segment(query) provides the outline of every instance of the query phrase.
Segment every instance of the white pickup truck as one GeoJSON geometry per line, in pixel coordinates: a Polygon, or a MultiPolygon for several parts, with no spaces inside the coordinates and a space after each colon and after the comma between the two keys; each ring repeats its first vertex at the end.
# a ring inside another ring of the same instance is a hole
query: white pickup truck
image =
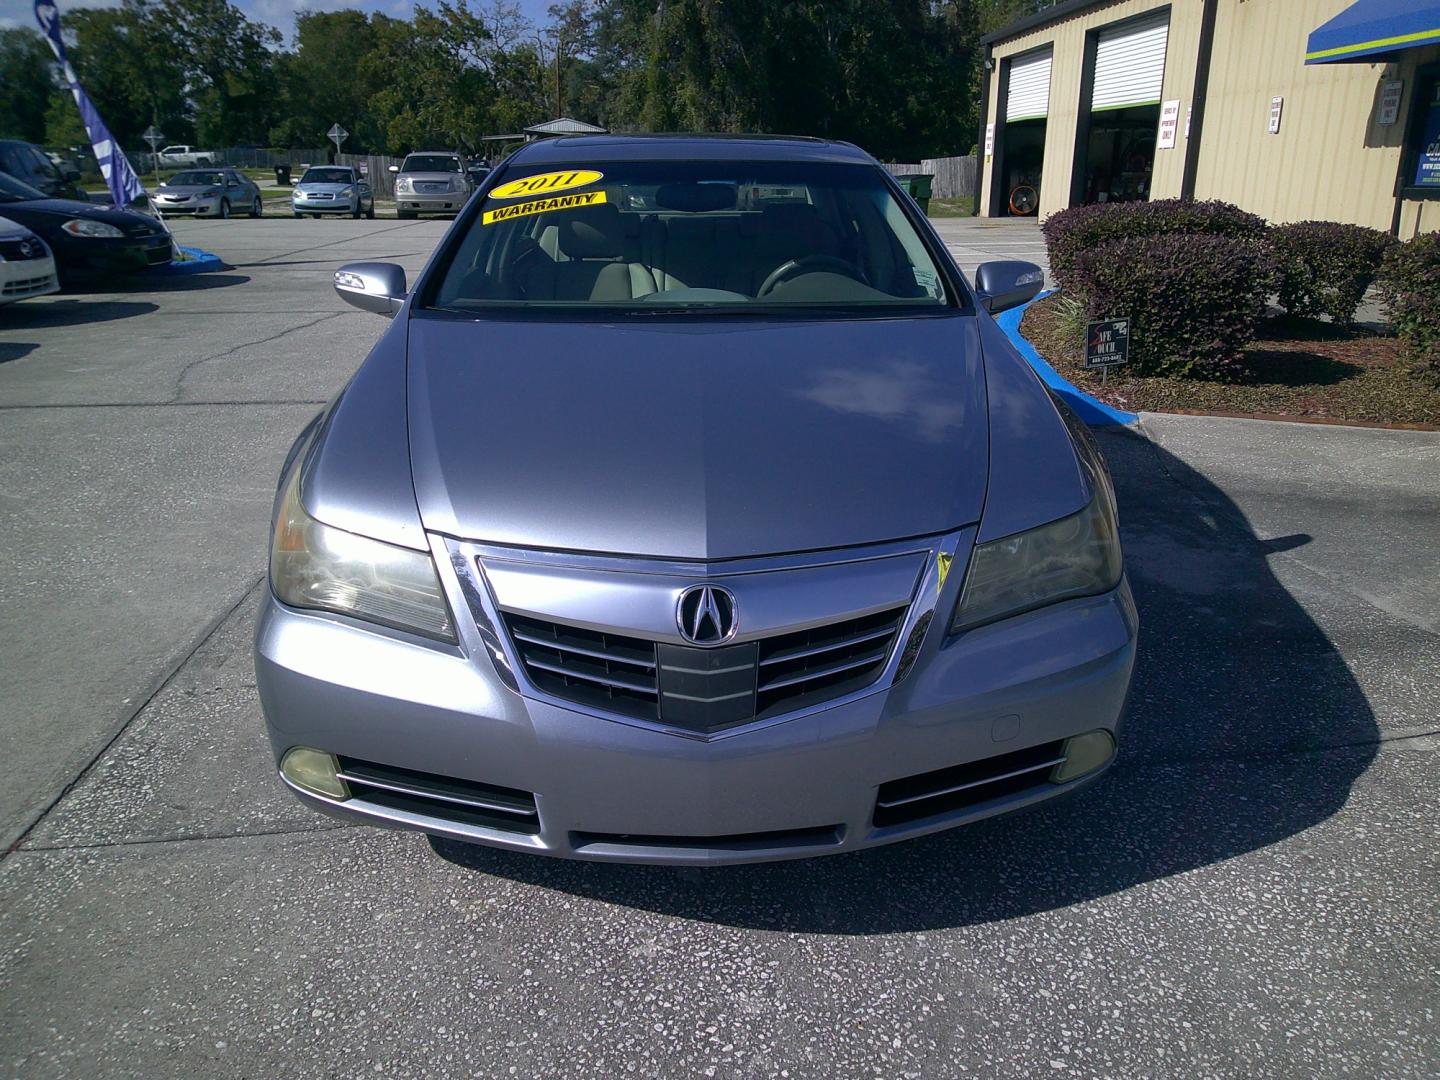
{"type": "Polygon", "coordinates": [[[217,156],[214,152],[201,150],[189,145],[171,145],[158,150],[158,164],[163,167],[181,167],[208,166],[215,163],[217,156]]]}

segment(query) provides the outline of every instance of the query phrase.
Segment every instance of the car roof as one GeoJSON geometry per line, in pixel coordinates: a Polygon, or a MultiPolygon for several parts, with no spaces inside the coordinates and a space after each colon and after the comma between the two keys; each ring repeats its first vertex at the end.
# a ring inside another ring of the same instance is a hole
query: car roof
{"type": "Polygon", "coordinates": [[[567,136],[536,141],[519,149],[511,159],[511,165],[613,161],[766,161],[875,164],[875,159],[853,144],[801,136],[761,135],[636,134],[567,136]]]}
{"type": "Polygon", "coordinates": [[[458,152],[446,150],[419,150],[412,151],[405,157],[422,155],[427,156],[442,156],[456,158],[461,156],[458,152]]]}

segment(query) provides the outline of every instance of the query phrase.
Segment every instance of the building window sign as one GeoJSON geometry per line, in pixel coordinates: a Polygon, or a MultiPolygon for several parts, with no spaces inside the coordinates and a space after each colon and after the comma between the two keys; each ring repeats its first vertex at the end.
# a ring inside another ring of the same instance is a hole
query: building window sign
{"type": "Polygon", "coordinates": [[[1157,144],[1157,149],[1173,149],[1176,144],[1177,132],[1179,120],[1180,103],[1177,99],[1163,102],[1160,117],[1157,144]]]}
{"type": "Polygon", "coordinates": [[[1427,101],[1423,103],[1416,165],[1412,182],[1414,186],[1440,191],[1440,78],[1431,82],[1427,101]]]}
{"type": "Polygon", "coordinates": [[[990,123],[986,125],[984,153],[986,161],[992,160],[994,150],[995,128],[995,123],[990,123]]]}
{"type": "Polygon", "coordinates": [[[1393,126],[1397,121],[1402,100],[1404,83],[1400,80],[1391,80],[1382,84],[1377,121],[1379,126],[1393,126]]]}
{"type": "Polygon", "coordinates": [[[1270,135],[1280,134],[1281,120],[1284,98],[1280,96],[1271,97],[1269,109],[1267,130],[1270,135]]]}

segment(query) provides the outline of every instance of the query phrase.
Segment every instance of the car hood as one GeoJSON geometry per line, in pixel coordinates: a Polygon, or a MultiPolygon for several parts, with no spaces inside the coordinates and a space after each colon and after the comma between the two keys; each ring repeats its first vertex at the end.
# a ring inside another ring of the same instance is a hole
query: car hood
{"type": "Polygon", "coordinates": [[[146,215],[65,199],[36,199],[15,203],[0,203],[0,213],[29,227],[46,237],[67,236],[60,227],[66,221],[77,218],[84,218],[110,224],[121,229],[127,237],[147,237],[164,232],[163,227],[146,215]]]}
{"type": "Polygon", "coordinates": [[[706,560],[831,548],[944,532],[980,518],[989,463],[983,369],[976,320],[968,316],[816,321],[738,321],[727,315],[679,323],[474,320],[419,313],[409,321],[407,392],[412,471],[421,519],[427,530],[507,545],[706,560]]]}
{"type": "Polygon", "coordinates": [[[157,195],[195,195],[203,193],[220,194],[222,189],[220,185],[190,185],[176,186],[166,185],[157,189],[157,195]]]}
{"type": "Polygon", "coordinates": [[[357,181],[343,183],[308,183],[297,185],[294,190],[296,194],[323,193],[337,193],[356,186],[357,181]]]}
{"type": "Polygon", "coordinates": [[[4,216],[0,214],[0,238],[9,239],[26,239],[35,235],[31,230],[19,222],[4,216]]]}

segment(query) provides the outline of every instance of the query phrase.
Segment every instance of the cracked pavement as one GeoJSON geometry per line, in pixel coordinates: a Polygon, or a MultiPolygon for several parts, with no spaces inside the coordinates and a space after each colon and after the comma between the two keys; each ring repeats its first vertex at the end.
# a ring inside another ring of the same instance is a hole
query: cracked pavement
{"type": "MultiPolygon", "coordinates": [[[[1139,431],[1101,435],[1118,485],[1128,564],[1142,618],[1141,653],[1119,762],[1102,783],[1068,801],[886,849],[803,862],[709,871],[554,862],[351,825],[305,809],[274,780],[249,655],[275,477],[291,438],[348,377],[385,324],[334,297],[329,270],[346,259],[394,259],[417,271],[447,224],[269,219],[177,223],[182,241],[220,253],[233,269],[197,278],[137,279],[120,292],[29,301],[0,311],[0,710],[8,739],[7,782],[0,790],[0,1075],[19,1077],[881,1076],[1432,1076],[1440,1072],[1437,757],[1440,752],[1440,435],[1146,414],[1139,431]]],[[[983,252],[991,234],[947,222],[946,239],[967,253],[983,252]]]]}

